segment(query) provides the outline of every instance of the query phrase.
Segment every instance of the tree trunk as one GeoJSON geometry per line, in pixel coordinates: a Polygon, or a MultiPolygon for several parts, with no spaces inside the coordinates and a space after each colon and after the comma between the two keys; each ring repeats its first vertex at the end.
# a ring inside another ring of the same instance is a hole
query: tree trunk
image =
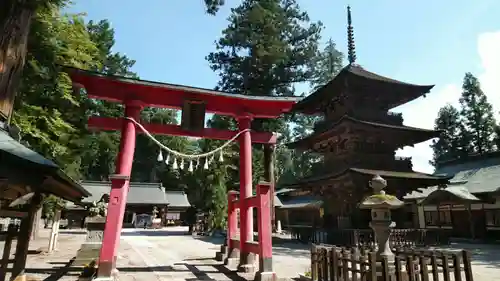
{"type": "Polygon", "coordinates": [[[28,4],[29,0],[2,0],[0,3],[0,122],[9,121],[12,111],[16,91],[18,87],[26,57],[28,38],[30,28],[30,24],[35,10],[33,6],[28,4]]]}

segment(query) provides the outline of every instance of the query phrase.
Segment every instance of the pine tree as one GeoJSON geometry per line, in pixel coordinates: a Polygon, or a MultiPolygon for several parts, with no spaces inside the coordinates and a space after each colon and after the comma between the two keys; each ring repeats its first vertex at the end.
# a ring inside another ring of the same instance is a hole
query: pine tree
{"type": "Polygon", "coordinates": [[[495,126],[495,136],[494,140],[495,146],[496,151],[500,151],[500,124],[497,124],[497,126],[495,126]]]}
{"type": "Polygon", "coordinates": [[[331,38],[327,42],[323,50],[313,61],[312,67],[314,70],[313,80],[310,83],[313,89],[317,89],[331,81],[338,72],[342,69],[343,65],[343,55],[338,49],[337,51],[336,45],[331,38]]]}
{"type": "MultiPolygon", "coordinates": [[[[264,1],[250,0],[244,0],[238,7],[234,8],[228,20],[230,25],[222,32],[223,36],[216,43],[216,51],[209,54],[207,59],[212,69],[218,73],[220,78],[216,89],[239,94],[258,96],[293,96],[295,91],[294,84],[309,81],[313,78],[314,73],[310,65],[318,53],[318,43],[322,27],[321,23],[311,23],[307,13],[300,10],[295,0],[268,0],[264,1]]],[[[256,130],[282,132],[285,128],[285,120],[254,120],[252,127],[256,130]]]]}
{"type": "Polygon", "coordinates": [[[492,151],[494,147],[494,136],[496,124],[492,106],[487,100],[486,96],[481,89],[478,79],[470,73],[466,73],[464,79],[462,89],[462,94],[460,100],[461,108],[460,112],[461,118],[465,127],[464,135],[471,137],[472,152],[481,154],[492,151]]]}
{"type": "MultiPolygon", "coordinates": [[[[339,73],[342,68],[343,60],[343,54],[336,49],[336,45],[331,38],[329,39],[324,48],[311,62],[311,69],[313,69],[313,73],[311,81],[309,83],[312,89],[316,90],[329,82],[339,73]]],[[[319,163],[319,156],[312,153],[293,150],[291,154],[293,169],[297,178],[301,178],[310,175],[312,171],[314,163],[319,163]]],[[[315,124],[322,120],[322,116],[316,116],[296,115],[293,120],[295,125],[292,131],[292,138],[296,140],[307,136],[313,132],[315,124]]]]}
{"type": "MultiPolygon", "coordinates": [[[[310,81],[313,77],[313,70],[310,66],[312,60],[318,55],[318,43],[322,27],[321,23],[311,23],[307,13],[300,10],[295,0],[243,0],[241,4],[233,9],[228,19],[229,23],[228,27],[222,31],[222,37],[215,42],[216,50],[208,55],[207,59],[212,69],[219,74],[220,79],[216,88],[223,91],[254,96],[293,96],[295,92],[294,84],[310,81]]],[[[286,121],[281,119],[273,120],[254,120],[252,126],[254,130],[269,131],[283,133],[286,129],[286,121]]],[[[254,181],[262,178],[262,151],[254,145],[253,154],[253,167],[254,181]]],[[[234,186],[234,182],[238,182],[237,175],[231,175],[232,180],[226,177],[226,184],[229,189],[234,186]]],[[[227,126],[234,126],[234,120],[225,120],[227,126]]],[[[224,121],[219,117],[213,117],[217,121],[224,121]]]]}
{"type": "Polygon", "coordinates": [[[433,159],[430,164],[436,165],[438,162],[457,158],[467,154],[469,151],[469,146],[464,146],[463,136],[464,128],[460,120],[460,113],[456,108],[449,104],[448,104],[439,110],[435,123],[434,129],[437,130],[442,131],[440,138],[438,140],[434,140],[431,146],[433,150],[433,159]]]}

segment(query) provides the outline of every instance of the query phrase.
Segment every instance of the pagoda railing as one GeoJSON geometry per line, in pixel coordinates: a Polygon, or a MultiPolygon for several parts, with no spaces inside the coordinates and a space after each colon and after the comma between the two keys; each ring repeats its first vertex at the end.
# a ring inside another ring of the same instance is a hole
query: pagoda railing
{"type": "Polygon", "coordinates": [[[396,167],[393,168],[396,170],[401,170],[412,169],[413,166],[412,161],[412,157],[405,157],[397,156],[395,157],[396,163],[396,167]]]}
{"type": "MultiPolygon", "coordinates": [[[[369,229],[341,229],[331,230],[317,229],[310,227],[299,227],[295,228],[291,227],[290,231],[293,238],[303,243],[322,243],[348,247],[370,248],[375,246],[375,242],[373,230],[369,229]]],[[[392,247],[424,247],[436,245],[448,245],[450,242],[451,231],[444,229],[391,229],[390,242],[392,247]]]]}
{"type": "MultiPolygon", "coordinates": [[[[365,121],[382,123],[384,124],[401,126],[403,123],[403,118],[402,113],[386,112],[388,113],[372,112],[373,113],[366,112],[361,113],[353,113],[348,115],[354,118],[365,121]]],[[[317,122],[316,122],[314,126],[314,131],[321,131],[326,129],[338,120],[342,116],[333,116],[317,122]]]]}

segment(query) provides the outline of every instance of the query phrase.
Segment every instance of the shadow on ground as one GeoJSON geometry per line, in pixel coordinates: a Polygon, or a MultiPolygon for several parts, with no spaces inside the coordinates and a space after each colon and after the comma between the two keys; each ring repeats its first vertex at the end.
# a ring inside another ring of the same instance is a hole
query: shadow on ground
{"type": "MultiPolygon", "coordinates": [[[[187,259],[172,266],[161,266],[139,267],[119,267],[117,268],[119,272],[128,273],[136,273],[138,274],[148,272],[171,273],[177,273],[181,272],[190,273],[196,277],[192,278],[185,278],[186,281],[205,280],[212,280],[217,281],[217,279],[211,278],[208,274],[224,274],[228,279],[236,281],[247,281],[247,279],[238,275],[237,272],[230,270],[223,265],[210,263],[214,259],[208,258],[204,258],[202,259],[187,259]],[[198,267],[208,268],[208,270],[200,270],[198,267]]],[[[55,262],[51,262],[52,268],[26,268],[25,271],[28,274],[37,274],[50,275],[42,281],[56,281],[60,279],[64,276],[79,276],[82,270],[82,267],[71,267],[72,261],[67,263],[55,262]]]]}
{"type": "Polygon", "coordinates": [[[153,231],[149,230],[135,230],[137,231],[132,231],[122,232],[121,234],[122,238],[124,236],[190,236],[189,232],[181,231],[161,230],[157,230],[153,231]]]}
{"type": "MultiPolygon", "coordinates": [[[[310,255],[310,247],[308,244],[304,244],[295,242],[292,242],[288,239],[277,238],[273,237],[273,254],[286,256],[290,256],[308,258],[310,255]]],[[[193,238],[206,242],[211,243],[215,245],[222,245],[224,242],[224,238],[219,237],[203,236],[196,236],[193,238]]]]}
{"type": "MultiPolygon", "coordinates": [[[[31,274],[38,274],[49,275],[42,281],[56,281],[60,280],[63,276],[72,276],[76,277],[80,275],[82,268],[76,268],[71,266],[74,259],[73,259],[66,263],[49,263],[55,265],[51,268],[26,268],[24,273],[31,274]]],[[[12,272],[12,269],[8,269],[8,272],[12,272]]]]}
{"type": "Polygon", "coordinates": [[[82,235],[87,234],[87,231],[82,229],[74,230],[62,229],[57,233],[61,234],[65,234],[78,235],[82,235]]]}
{"type": "Polygon", "coordinates": [[[468,250],[471,254],[471,259],[472,265],[483,265],[487,267],[496,268],[500,268],[500,245],[475,244],[459,243],[454,243],[447,247],[434,247],[430,249],[443,250],[457,252],[461,250],[468,250]]]}

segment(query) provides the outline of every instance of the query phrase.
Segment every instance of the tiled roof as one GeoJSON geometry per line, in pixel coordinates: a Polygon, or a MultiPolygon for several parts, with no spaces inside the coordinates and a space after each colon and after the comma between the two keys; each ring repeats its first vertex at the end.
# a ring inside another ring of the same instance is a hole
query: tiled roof
{"type": "Polygon", "coordinates": [[[338,177],[346,173],[353,172],[373,176],[378,175],[385,178],[402,178],[413,179],[430,180],[447,181],[450,177],[445,176],[441,175],[433,175],[424,173],[416,172],[402,172],[396,171],[378,170],[368,169],[354,168],[350,168],[345,170],[335,173],[313,176],[302,179],[293,184],[288,185],[291,188],[298,187],[302,184],[318,182],[338,177]]]}
{"type": "Polygon", "coordinates": [[[57,164],[23,145],[11,137],[6,133],[0,130],[0,150],[4,151],[18,157],[32,162],[38,164],[58,169],[59,167],[57,164]]]}
{"type": "Polygon", "coordinates": [[[384,92],[377,92],[377,88],[374,95],[393,95],[394,104],[389,105],[394,107],[417,98],[424,94],[428,93],[435,86],[431,85],[417,85],[403,82],[376,74],[365,69],[358,65],[348,65],[341,70],[332,80],[309,95],[297,103],[291,110],[298,112],[311,113],[316,110],[318,104],[322,101],[331,99],[345,92],[344,90],[348,85],[353,83],[360,84],[366,84],[378,86],[383,86],[384,92]]]}
{"type": "Polygon", "coordinates": [[[288,188],[284,188],[280,189],[276,191],[275,190],[275,194],[282,194],[290,192],[295,190],[296,189],[288,188]]]}
{"type": "Polygon", "coordinates": [[[281,200],[278,196],[275,195],[274,198],[274,207],[282,207],[283,205],[283,204],[281,200]]]}
{"type": "Polygon", "coordinates": [[[57,164],[25,146],[20,143],[7,134],[4,130],[0,130],[0,153],[7,153],[7,154],[22,160],[29,161],[26,163],[32,163],[36,165],[41,165],[44,169],[37,169],[42,173],[46,174],[51,177],[56,181],[69,188],[72,194],[59,191],[62,189],[53,190],[51,185],[42,184],[42,192],[52,193],[58,196],[69,200],[76,201],[80,200],[82,197],[90,195],[89,192],[63,172],[57,164]],[[75,194],[79,194],[77,196],[75,199],[75,194]]]}
{"type": "MultiPolygon", "coordinates": [[[[452,176],[450,181],[451,183],[450,187],[459,185],[467,190],[468,192],[473,194],[500,191],[500,157],[493,157],[491,158],[481,158],[476,160],[443,166],[436,170],[436,175],[448,175],[452,176]]],[[[425,197],[433,191],[437,189],[437,187],[430,187],[421,191],[423,193],[414,192],[405,196],[405,199],[416,199],[425,197]]]]}
{"type": "MultiPolygon", "coordinates": [[[[182,191],[165,191],[165,190],[161,183],[139,183],[131,182],[129,192],[127,198],[127,204],[140,204],[163,205],[168,205],[172,207],[190,207],[190,205],[186,194],[182,191]]],[[[89,203],[100,200],[104,194],[109,194],[111,187],[111,183],[109,182],[83,181],[82,185],[93,194],[92,196],[82,201],[85,203],[89,203]]]]}
{"type": "Polygon", "coordinates": [[[166,195],[167,201],[170,207],[176,207],[189,208],[191,205],[188,200],[186,193],[183,191],[172,191],[168,190],[167,192],[166,190],[166,195]]]}
{"type": "Polygon", "coordinates": [[[319,131],[316,131],[306,137],[291,143],[286,144],[290,148],[296,148],[301,146],[301,145],[310,141],[313,142],[318,138],[323,136],[327,136],[329,132],[339,125],[345,122],[349,122],[363,126],[368,126],[386,129],[391,130],[396,130],[396,132],[412,133],[412,142],[417,143],[422,142],[435,137],[439,136],[440,132],[433,130],[425,129],[402,125],[394,125],[375,122],[366,121],[357,119],[347,115],[345,115],[333,123],[319,131]]]}
{"type": "Polygon", "coordinates": [[[283,209],[287,209],[306,208],[320,208],[323,203],[324,202],[320,199],[312,196],[295,196],[297,197],[293,197],[288,200],[284,201],[282,201],[282,206],[279,208],[283,209]]]}

